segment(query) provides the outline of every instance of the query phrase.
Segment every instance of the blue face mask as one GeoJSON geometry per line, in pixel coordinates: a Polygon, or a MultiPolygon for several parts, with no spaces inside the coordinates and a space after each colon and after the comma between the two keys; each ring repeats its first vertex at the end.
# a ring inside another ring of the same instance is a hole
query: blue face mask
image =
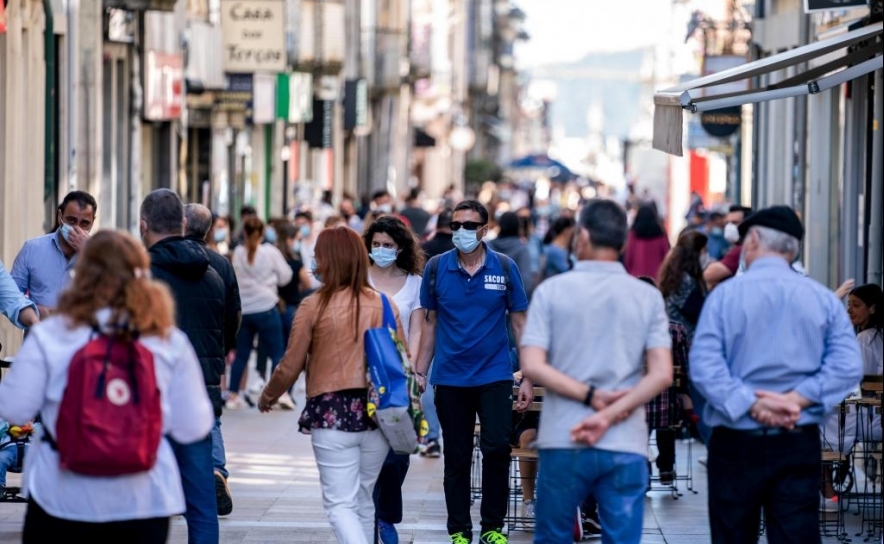
{"type": "Polygon", "coordinates": [[[370,255],[373,262],[378,266],[382,268],[388,268],[396,262],[398,255],[397,250],[390,248],[379,247],[373,248],[370,255]]]}
{"type": "Polygon", "coordinates": [[[311,263],[310,269],[312,274],[316,279],[318,281],[321,283],[322,281],[320,274],[318,272],[318,265],[315,259],[316,258],[314,258],[311,263]]]}
{"type": "Polygon", "coordinates": [[[62,225],[61,230],[61,234],[65,241],[70,242],[70,236],[73,229],[69,224],[66,223],[62,225]]]}
{"type": "Polygon", "coordinates": [[[273,227],[266,227],[264,235],[264,241],[272,244],[276,243],[277,239],[277,233],[273,227]]]}
{"type": "Polygon", "coordinates": [[[302,238],[307,238],[310,236],[311,232],[311,228],[310,226],[305,224],[300,227],[300,234],[302,238]]]}
{"type": "Polygon", "coordinates": [[[220,243],[225,241],[227,237],[227,229],[218,229],[214,231],[214,235],[213,235],[215,243],[220,243]]]}
{"type": "Polygon", "coordinates": [[[471,253],[476,250],[480,243],[480,242],[477,236],[477,230],[469,230],[462,228],[454,232],[452,240],[455,247],[460,251],[467,254],[471,253]]]}

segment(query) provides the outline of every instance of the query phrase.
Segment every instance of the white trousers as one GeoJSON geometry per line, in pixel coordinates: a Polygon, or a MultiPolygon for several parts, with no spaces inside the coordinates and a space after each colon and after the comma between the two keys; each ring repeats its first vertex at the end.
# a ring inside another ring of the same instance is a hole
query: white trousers
{"type": "Polygon", "coordinates": [[[372,544],[374,540],[375,510],[372,496],[374,487],[389,449],[388,442],[379,430],[354,433],[327,429],[312,429],[311,433],[313,450],[319,471],[323,497],[323,504],[338,541],[343,544],[372,544]]]}

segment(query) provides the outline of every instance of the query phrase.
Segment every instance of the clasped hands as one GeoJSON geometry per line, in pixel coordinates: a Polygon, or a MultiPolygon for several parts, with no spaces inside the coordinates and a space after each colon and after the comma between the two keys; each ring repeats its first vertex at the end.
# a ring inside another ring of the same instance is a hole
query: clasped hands
{"type": "Polygon", "coordinates": [[[792,392],[786,393],[781,393],[759,390],[755,394],[758,399],[750,409],[751,417],[767,427],[782,427],[788,429],[793,429],[800,418],[801,410],[801,405],[796,393],[792,392]]]}
{"type": "Polygon", "coordinates": [[[596,412],[579,423],[571,429],[571,439],[576,442],[582,442],[592,446],[599,442],[610,427],[619,423],[631,416],[631,411],[616,410],[612,409],[612,405],[629,393],[630,389],[613,391],[597,389],[593,395],[591,405],[596,412]]]}

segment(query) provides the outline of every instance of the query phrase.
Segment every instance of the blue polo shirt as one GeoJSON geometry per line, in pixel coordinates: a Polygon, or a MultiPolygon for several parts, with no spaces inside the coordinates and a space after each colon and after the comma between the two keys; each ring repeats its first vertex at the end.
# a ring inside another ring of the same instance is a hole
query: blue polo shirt
{"type": "Polygon", "coordinates": [[[425,272],[421,288],[421,307],[437,313],[437,321],[433,370],[430,382],[437,385],[467,387],[483,385],[499,381],[513,380],[507,332],[507,312],[525,312],[528,307],[528,301],[518,267],[510,258],[490,250],[485,246],[486,256],[484,264],[472,278],[459,264],[457,250],[452,250],[441,255],[436,275],[434,293],[430,293],[429,267],[425,272]],[[509,277],[507,281],[501,259],[509,260],[509,277]]]}

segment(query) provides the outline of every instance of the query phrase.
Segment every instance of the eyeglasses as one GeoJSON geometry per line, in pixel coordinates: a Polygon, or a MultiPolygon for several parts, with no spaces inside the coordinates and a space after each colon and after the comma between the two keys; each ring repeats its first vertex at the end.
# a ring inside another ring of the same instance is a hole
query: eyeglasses
{"type": "Polygon", "coordinates": [[[470,230],[477,230],[482,227],[488,223],[482,223],[473,221],[469,221],[461,222],[453,221],[449,224],[452,231],[457,231],[463,228],[470,230]]]}

